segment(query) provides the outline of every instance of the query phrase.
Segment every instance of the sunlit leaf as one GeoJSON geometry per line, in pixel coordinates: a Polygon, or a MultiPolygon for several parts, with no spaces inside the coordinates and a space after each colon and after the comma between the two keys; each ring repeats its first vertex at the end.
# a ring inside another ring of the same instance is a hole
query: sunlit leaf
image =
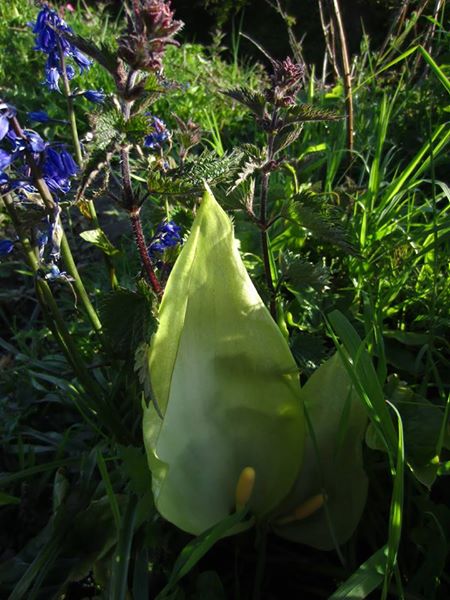
{"type": "Polygon", "coordinates": [[[367,492],[367,478],[363,469],[362,454],[362,441],[367,422],[366,410],[352,388],[351,381],[339,356],[337,353],[316,370],[302,389],[301,394],[310,426],[307,433],[303,467],[291,493],[283,505],[279,522],[304,503],[320,494],[325,496],[325,503],[308,517],[280,525],[275,524],[274,529],[280,536],[324,550],[329,550],[344,542],[351,536],[359,521],[365,504],[367,492]]]}

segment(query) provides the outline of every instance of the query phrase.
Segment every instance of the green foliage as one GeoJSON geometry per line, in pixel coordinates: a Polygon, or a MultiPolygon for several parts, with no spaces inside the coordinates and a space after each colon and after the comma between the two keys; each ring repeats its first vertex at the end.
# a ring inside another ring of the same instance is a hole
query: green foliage
{"type": "MultiPolygon", "coordinates": [[[[267,164],[267,118],[270,106],[264,93],[269,80],[260,64],[228,63],[220,47],[191,44],[168,48],[165,64],[166,88],[150,75],[143,84],[144,96],[133,105],[165,119],[173,139],[162,154],[146,150],[132,157],[133,185],[142,200],[142,223],[148,240],[161,219],[175,218],[189,238],[200,188],[209,181],[223,207],[232,211],[240,254],[255,286],[272,311],[299,370],[308,418],[305,470],[300,474],[280,518],[325,492],[326,502],[307,518],[274,526],[289,538],[336,550],[336,554],[292,546],[270,537],[264,551],[264,527],[222,540],[234,527],[248,528],[244,513],[232,513],[238,466],[228,489],[223,521],[192,541],[161,518],[155,509],[141,431],[142,399],[154,425],[168,416],[148,369],[156,326],[157,302],[140,278],[136,251],[125,219],[106,194],[120,194],[120,162],[116,157],[120,142],[139,147],[147,130],[146,118],[136,114],[127,122],[111,102],[104,111],[80,97],[73,100],[86,156],[76,195],[82,216],[61,201],[63,218],[79,269],[103,326],[91,332],[79,294],[64,279],[48,282],[68,335],[62,342],[47,309],[35,301],[46,272],[35,274],[24,265],[11,214],[0,213],[4,237],[15,241],[15,252],[1,261],[0,355],[0,546],[5,549],[0,566],[0,595],[15,599],[84,596],[193,598],[258,597],[247,575],[255,571],[268,596],[303,594],[312,598],[420,597],[438,600],[447,597],[450,513],[446,504],[449,468],[449,349],[450,321],[448,149],[448,59],[444,7],[431,37],[408,41],[432,22],[426,9],[418,22],[413,16],[382,55],[370,50],[367,39],[353,56],[354,150],[350,156],[345,146],[344,91],[341,82],[312,74],[293,107],[282,109],[273,138],[273,163],[267,164]],[[178,118],[205,134],[202,143],[180,161],[176,142],[191,143],[178,118]],[[266,223],[260,223],[261,185],[264,174],[270,174],[266,223]],[[98,249],[107,255],[120,286],[104,269],[98,249]],[[269,269],[261,256],[262,231],[267,235],[269,269]],[[363,506],[369,479],[368,501],[355,536],[351,535],[363,506]],[[95,197],[99,223],[93,222],[88,199],[95,197]],[[367,412],[371,420],[360,455],[367,412]],[[267,269],[275,290],[267,287],[267,269]],[[65,345],[72,344],[77,363],[65,345]],[[330,358],[335,340],[339,353],[330,358]],[[329,315],[330,331],[322,315],[329,315]]],[[[38,84],[44,77],[44,54],[32,51],[33,36],[26,24],[37,15],[34,5],[13,0],[0,5],[1,96],[17,106],[23,125],[26,111],[46,109],[55,119],[66,119],[64,98],[38,84]]],[[[76,32],[96,43],[78,41],[91,54],[102,52],[111,73],[121,24],[101,4],[89,9],[80,5],[65,17],[76,32]]],[[[13,204],[34,245],[47,212],[39,196],[31,193],[13,204]]],[[[210,339],[217,331],[204,325],[215,299],[211,292],[204,298],[187,361],[192,360],[201,336],[210,339]]],[[[112,76],[95,64],[77,83],[82,89],[115,90],[112,76]]],[[[197,403],[209,379],[203,374],[194,390],[188,371],[176,390],[183,411],[192,395],[197,403]]],[[[168,253],[156,274],[177,292],[174,307],[187,300],[187,288],[170,283],[175,253],[168,253]]],[[[210,428],[210,414],[199,425],[193,408],[176,430],[177,444],[188,428],[203,427],[192,443],[198,445],[210,428]]],[[[58,143],[69,140],[66,124],[36,125],[36,131],[58,143]]],[[[218,488],[203,480],[197,490],[207,513],[218,488]]],[[[177,310],[166,319],[162,308],[160,316],[168,335],[179,330],[177,310]]],[[[182,448],[180,465],[204,465],[190,447],[182,448]]],[[[269,447],[263,450],[271,455],[286,441],[282,435],[269,447]]],[[[225,270],[214,263],[217,286],[223,285],[225,270]]],[[[217,441],[214,437],[203,444],[207,459],[217,441]]],[[[265,341],[261,350],[273,355],[273,342],[265,341]]],[[[253,344],[257,323],[246,337],[253,344]]]]}

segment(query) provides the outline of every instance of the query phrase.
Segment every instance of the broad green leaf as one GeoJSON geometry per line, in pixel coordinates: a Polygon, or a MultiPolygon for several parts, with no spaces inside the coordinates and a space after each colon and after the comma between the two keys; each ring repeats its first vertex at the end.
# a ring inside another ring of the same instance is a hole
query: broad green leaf
{"type": "Polygon", "coordinates": [[[316,370],[301,390],[309,427],[306,437],[304,463],[292,492],[283,504],[279,512],[279,522],[308,500],[320,494],[325,494],[325,504],[305,518],[280,525],[274,520],[274,530],[282,537],[324,550],[329,550],[344,542],[351,536],[359,521],[365,504],[367,493],[367,478],[363,469],[362,452],[362,442],[367,422],[366,410],[352,387],[351,381],[339,355],[335,354],[316,370]]]}
{"type": "Polygon", "coordinates": [[[114,247],[101,228],[95,228],[97,229],[87,230],[80,233],[80,237],[86,241],[94,245],[103,251],[107,255],[112,256],[119,253],[118,249],[114,247]]]}
{"type": "Polygon", "coordinates": [[[199,534],[225,518],[233,510],[236,484],[243,469],[249,465],[256,471],[256,483],[249,503],[250,511],[258,517],[264,516],[283,499],[291,487],[300,468],[304,441],[304,422],[296,364],[285,340],[253,286],[237,250],[231,222],[208,190],[205,194],[188,239],[170,275],[160,309],[158,329],[152,342],[149,357],[150,376],[154,402],[163,416],[162,420],[153,404],[144,409],[144,436],[149,463],[153,476],[153,489],[156,507],[165,518],[189,533],[199,534]]]}

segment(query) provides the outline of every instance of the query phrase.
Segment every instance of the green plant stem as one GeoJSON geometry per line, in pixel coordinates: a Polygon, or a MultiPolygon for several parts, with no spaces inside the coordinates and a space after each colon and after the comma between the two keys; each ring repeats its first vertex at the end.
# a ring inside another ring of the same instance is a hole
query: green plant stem
{"type": "Polygon", "coordinates": [[[49,285],[46,281],[39,276],[39,262],[28,237],[23,230],[15,210],[12,198],[7,194],[4,198],[5,207],[13,223],[21,243],[25,256],[25,260],[35,276],[35,282],[38,299],[42,309],[63,351],[83,385],[87,391],[93,392],[97,395],[99,391],[93,381],[80,356],[76,347],[73,342],[64,320],[55,301],[49,285]]]}
{"type": "MultiPolygon", "coordinates": [[[[270,260],[269,245],[267,215],[267,205],[270,174],[270,164],[273,160],[273,149],[274,135],[272,131],[268,135],[268,140],[266,160],[266,167],[263,171],[261,179],[260,205],[259,224],[261,230],[260,234],[262,253],[266,282],[269,293],[269,306],[272,317],[276,320],[275,288],[273,281],[270,260]]],[[[276,110],[272,119],[273,124],[276,119],[276,110]]]]}
{"type": "MultiPolygon", "coordinates": [[[[66,98],[67,106],[67,110],[72,136],[75,155],[79,166],[82,167],[83,159],[79,138],[72,94],[71,93],[70,83],[67,75],[65,57],[60,43],[58,43],[60,63],[61,63],[61,68],[64,94],[66,98]]],[[[95,215],[95,209],[93,206],[94,213],[95,215]]]]}
{"type": "MultiPolygon", "coordinates": [[[[334,12],[339,34],[341,54],[343,67],[343,80],[345,92],[345,98],[347,117],[347,149],[351,155],[354,144],[354,114],[351,69],[347,41],[339,1],[337,0],[332,0],[334,12]]],[[[348,162],[352,159],[349,155],[348,162]]]]}
{"type": "MultiPolygon", "coordinates": [[[[132,229],[143,267],[154,293],[160,298],[162,296],[163,290],[154,270],[152,262],[148,254],[147,246],[140,217],[140,207],[136,199],[132,188],[129,155],[129,148],[127,144],[123,144],[120,150],[123,196],[123,204],[129,215],[132,229]]],[[[130,120],[132,101],[123,99],[122,104],[122,114],[125,121],[130,120]]],[[[130,71],[125,88],[129,88],[133,86],[137,75],[135,71],[130,71]]]]}
{"type": "MultiPolygon", "coordinates": [[[[64,94],[66,98],[67,106],[67,112],[71,130],[74,150],[77,163],[82,169],[83,163],[83,157],[79,137],[72,93],[71,92],[70,83],[67,74],[64,53],[59,43],[59,54],[60,58],[63,84],[64,94]]],[[[108,255],[104,254],[105,263],[108,271],[111,287],[114,289],[118,287],[118,282],[114,266],[111,259],[108,255]]],[[[96,229],[100,228],[95,206],[92,200],[86,200],[86,204],[89,212],[89,217],[93,225],[96,229]]]]}
{"type": "MultiPolygon", "coordinates": [[[[89,298],[77,268],[59,216],[56,219],[58,225],[61,229],[61,252],[64,263],[69,273],[74,280],[74,287],[81,302],[95,331],[100,334],[102,327],[98,316],[89,298]]],[[[58,207],[54,200],[48,187],[40,172],[32,153],[26,150],[27,161],[31,169],[33,177],[33,181],[37,188],[47,210],[54,214],[58,207]]],[[[11,121],[15,134],[25,140],[27,140],[15,116],[11,121]]]]}

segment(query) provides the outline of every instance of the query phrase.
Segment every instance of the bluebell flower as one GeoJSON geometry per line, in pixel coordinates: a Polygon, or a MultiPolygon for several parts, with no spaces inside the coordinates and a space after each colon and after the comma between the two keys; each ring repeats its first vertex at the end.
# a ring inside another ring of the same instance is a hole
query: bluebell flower
{"type": "Polygon", "coordinates": [[[7,186],[9,185],[9,178],[7,174],[3,172],[0,172],[0,187],[7,186]]]}
{"type": "Polygon", "coordinates": [[[65,272],[61,272],[57,265],[53,264],[51,264],[49,270],[49,272],[45,275],[45,279],[52,281],[62,278],[65,274],[65,272]]]}
{"type": "Polygon", "coordinates": [[[8,132],[9,128],[9,119],[4,115],[0,115],[0,140],[1,140],[5,137],[8,132]]]}
{"type": "Polygon", "coordinates": [[[23,132],[27,138],[28,148],[34,153],[39,153],[44,151],[48,144],[42,138],[39,134],[31,130],[25,129],[23,132]]]}
{"type": "Polygon", "coordinates": [[[31,183],[29,179],[16,179],[11,182],[11,189],[18,190],[23,190],[29,193],[37,193],[38,191],[36,187],[31,183]]]}
{"type": "MultiPolygon", "coordinates": [[[[60,52],[74,61],[79,68],[81,73],[92,65],[92,61],[67,39],[58,33],[63,32],[72,33],[73,31],[59,15],[47,5],[44,4],[39,12],[35,23],[32,24],[35,35],[35,50],[41,51],[48,55],[48,57],[45,67],[45,79],[44,83],[51,90],[59,91],[59,79],[62,74],[62,69],[60,57],[60,52]]],[[[66,73],[69,80],[75,76],[75,71],[72,65],[66,64],[66,73]]]]}
{"type": "Polygon", "coordinates": [[[158,254],[164,253],[167,249],[181,244],[182,240],[180,233],[181,233],[181,227],[177,225],[174,221],[165,221],[158,225],[157,229],[148,247],[149,256],[154,260],[158,258],[158,254]]]}
{"type": "Polygon", "coordinates": [[[150,132],[144,139],[144,146],[153,150],[160,149],[164,143],[170,138],[170,134],[165,124],[162,120],[155,116],[150,115],[149,123],[150,127],[150,132]]]}
{"type": "Polygon", "coordinates": [[[71,56],[80,69],[80,73],[83,73],[83,71],[89,69],[92,64],[92,62],[88,57],[78,50],[75,46],[71,46],[70,56],[71,56]]]}
{"type": "Polygon", "coordinates": [[[11,164],[15,157],[14,153],[10,153],[3,149],[0,149],[0,172],[4,170],[6,168],[11,164]]]}
{"type": "Polygon", "coordinates": [[[104,90],[86,90],[82,95],[88,100],[94,103],[99,104],[103,103],[105,99],[106,95],[103,91],[104,90]]]}
{"type": "Polygon", "coordinates": [[[45,70],[45,80],[43,83],[47,86],[49,90],[54,91],[59,91],[59,83],[60,75],[59,71],[57,67],[50,67],[46,63],[45,70]]]}
{"type": "Polygon", "coordinates": [[[44,111],[33,111],[28,113],[28,117],[30,121],[32,121],[42,123],[46,123],[52,120],[50,116],[44,111]]]}
{"type": "Polygon", "coordinates": [[[48,148],[45,157],[42,167],[42,171],[46,182],[51,191],[57,194],[61,193],[65,194],[70,190],[71,186],[70,178],[74,176],[78,172],[79,168],[70,154],[65,150],[58,152],[52,148],[48,148]]]}
{"type": "Polygon", "coordinates": [[[14,248],[14,243],[10,240],[6,239],[0,241],[0,256],[5,256],[12,252],[14,248]]]}
{"type": "Polygon", "coordinates": [[[16,109],[12,106],[6,103],[2,102],[0,105],[0,140],[2,140],[8,133],[10,126],[10,119],[16,115],[16,109]]]}

